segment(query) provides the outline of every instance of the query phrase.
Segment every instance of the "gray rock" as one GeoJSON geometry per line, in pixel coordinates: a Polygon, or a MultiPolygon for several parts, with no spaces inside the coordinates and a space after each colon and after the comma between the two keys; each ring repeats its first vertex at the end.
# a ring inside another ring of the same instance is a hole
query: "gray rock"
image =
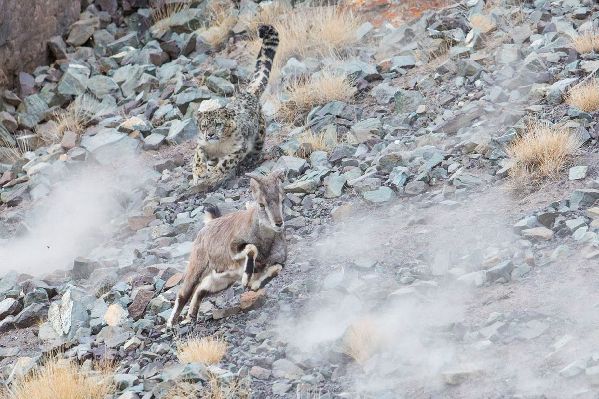
{"type": "Polygon", "coordinates": [[[599,366],[594,366],[586,368],[585,373],[586,376],[590,383],[594,386],[598,386],[599,384],[599,366]]]}
{"type": "Polygon", "coordinates": [[[88,259],[82,257],[78,257],[74,260],[72,272],[71,270],[73,278],[78,279],[85,279],[89,278],[95,267],[94,262],[88,259]]]}
{"type": "Polygon", "coordinates": [[[206,79],[206,86],[215,93],[227,96],[234,94],[235,88],[233,84],[227,80],[213,75],[212,75],[206,79]]]}
{"type": "Polygon", "coordinates": [[[274,395],[283,396],[291,389],[292,385],[286,382],[280,381],[275,381],[272,385],[272,392],[274,395]]]}
{"type": "Polygon", "coordinates": [[[434,127],[434,131],[443,132],[449,134],[454,134],[458,132],[461,128],[468,126],[475,120],[483,115],[484,111],[479,105],[475,103],[471,103],[445,121],[441,123],[434,127]]]}
{"type": "Polygon", "coordinates": [[[577,189],[571,194],[570,199],[570,208],[574,210],[584,208],[591,207],[599,198],[599,189],[577,189]]]}
{"type": "Polygon", "coordinates": [[[4,319],[10,315],[15,315],[21,311],[22,307],[18,300],[11,298],[6,298],[0,302],[0,320],[4,319]]]}
{"type": "Polygon", "coordinates": [[[472,188],[478,186],[482,184],[482,180],[478,177],[474,175],[467,173],[461,173],[452,179],[453,185],[457,188],[472,188]]]}
{"type": "Polygon", "coordinates": [[[472,365],[465,365],[455,369],[442,372],[441,375],[445,384],[450,385],[458,385],[462,383],[468,379],[480,374],[482,370],[476,366],[472,365]]]}
{"type": "Polygon", "coordinates": [[[286,63],[281,70],[281,75],[287,79],[294,79],[304,75],[308,74],[308,69],[305,63],[302,62],[293,57],[291,57],[286,63]]]}
{"type": "Polygon", "coordinates": [[[84,93],[88,86],[88,82],[90,74],[90,69],[83,65],[70,63],[68,67],[58,84],[57,89],[60,94],[68,96],[71,95],[80,95],[84,93]]]}
{"type": "Polygon", "coordinates": [[[281,156],[278,160],[276,164],[275,168],[285,170],[289,177],[296,177],[300,175],[307,169],[308,165],[305,159],[300,158],[291,156],[281,156]]]}
{"type": "Polygon", "coordinates": [[[403,166],[397,166],[392,169],[389,175],[389,183],[398,188],[403,187],[406,183],[410,176],[409,169],[403,166]]]}
{"type": "Polygon", "coordinates": [[[66,44],[61,36],[52,36],[48,41],[48,47],[50,51],[56,60],[61,60],[67,58],[67,53],[66,44]]]}
{"type": "Polygon", "coordinates": [[[525,229],[521,231],[522,236],[528,238],[535,240],[549,240],[553,238],[553,231],[545,227],[534,227],[536,228],[525,229]]]}
{"type": "Polygon", "coordinates": [[[113,380],[117,390],[122,391],[131,387],[139,380],[136,376],[129,374],[116,374],[113,376],[113,380]]]}
{"type": "Polygon", "coordinates": [[[144,142],[143,147],[144,150],[156,150],[166,141],[166,137],[164,135],[157,133],[153,133],[148,136],[144,138],[144,142]]]}
{"type": "Polygon", "coordinates": [[[101,98],[109,94],[117,93],[119,91],[119,87],[117,83],[111,78],[107,76],[101,75],[95,75],[90,78],[87,82],[87,87],[96,97],[101,98]]]}
{"type": "Polygon", "coordinates": [[[85,307],[80,298],[81,294],[75,294],[72,289],[69,288],[62,296],[60,300],[52,303],[48,311],[48,320],[58,335],[65,335],[72,336],[78,328],[87,326],[89,320],[89,316],[85,307]]]}
{"type": "Polygon", "coordinates": [[[406,184],[404,191],[406,194],[411,195],[417,195],[422,193],[426,191],[428,187],[428,185],[424,182],[419,180],[415,180],[406,184]]]}
{"type": "Polygon", "coordinates": [[[485,269],[480,271],[476,271],[469,273],[463,275],[457,278],[457,281],[464,283],[468,285],[479,287],[484,285],[487,280],[486,273],[485,269]]]}
{"type": "Polygon", "coordinates": [[[287,359],[279,359],[274,361],[272,367],[273,376],[277,378],[283,378],[292,380],[301,378],[304,373],[302,369],[292,362],[287,359]]]}
{"type": "Polygon", "coordinates": [[[211,98],[211,93],[203,89],[194,87],[189,87],[175,96],[175,104],[180,107],[182,112],[186,112],[189,103],[198,101],[207,100],[211,98]]]}
{"type": "Polygon", "coordinates": [[[7,381],[13,381],[26,376],[29,372],[33,370],[36,365],[37,361],[35,358],[29,357],[19,357],[15,363],[9,376],[7,381]]]}
{"type": "Polygon", "coordinates": [[[506,260],[491,268],[487,270],[486,277],[487,275],[487,281],[492,282],[506,283],[510,281],[511,273],[514,267],[513,263],[509,260],[506,260]]]}
{"type": "Polygon", "coordinates": [[[168,142],[177,144],[187,140],[195,138],[197,134],[197,127],[193,119],[189,118],[190,119],[178,120],[174,120],[171,125],[166,139],[168,142]]]}
{"type": "Polygon", "coordinates": [[[475,61],[470,59],[460,59],[456,62],[457,72],[458,76],[466,77],[470,77],[470,76],[474,77],[479,75],[483,70],[482,65],[475,61]]]}
{"type": "Polygon", "coordinates": [[[586,222],[585,218],[581,217],[578,217],[578,218],[566,220],[565,223],[566,227],[572,232],[576,230],[581,227],[586,226],[586,222]]]}
{"type": "Polygon", "coordinates": [[[520,46],[513,44],[503,44],[499,49],[496,54],[496,59],[499,64],[510,64],[515,62],[520,59],[520,46]]]}
{"type": "Polygon", "coordinates": [[[100,27],[100,20],[96,17],[91,17],[93,18],[83,19],[76,22],[71,26],[71,30],[67,39],[67,43],[73,46],[81,46],[90,39],[95,30],[100,27]]]}
{"type": "Polygon", "coordinates": [[[377,189],[372,191],[367,191],[361,194],[366,201],[373,203],[379,203],[386,202],[390,201],[395,198],[395,193],[390,187],[382,186],[377,189]]]}
{"type": "Polygon", "coordinates": [[[410,55],[405,55],[407,56],[396,56],[392,58],[391,59],[391,69],[393,70],[397,70],[401,68],[413,68],[416,64],[416,58],[410,55]]]}
{"type": "Polygon", "coordinates": [[[26,328],[35,325],[44,318],[48,308],[47,304],[43,303],[34,303],[23,309],[15,318],[14,321],[14,325],[19,328],[26,328]]]}
{"type": "Polygon", "coordinates": [[[203,364],[197,363],[190,363],[185,365],[180,375],[181,380],[187,381],[195,383],[208,380],[208,372],[206,368],[203,364]]]}
{"type": "Polygon", "coordinates": [[[372,81],[380,78],[380,75],[374,65],[365,62],[358,59],[350,59],[336,66],[336,68],[340,69],[344,74],[349,79],[353,80],[361,78],[367,81],[372,81]]]}
{"type": "Polygon", "coordinates": [[[131,133],[137,131],[145,135],[151,131],[152,125],[146,120],[138,116],[134,116],[127,119],[120,124],[117,129],[120,132],[127,133],[131,133]]]}
{"type": "Polygon", "coordinates": [[[91,152],[95,159],[102,164],[106,165],[115,163],[123,159],[131,159],[141,150],[141,144],[138,140],[131,137],[126,134],[118,132],[116,129],[108,128],[104,128],[93,136],[84,135],[81,141],[81,146],[91,152]]]}
{"type": "Polygon", "coordinates": [[[107,48],[114,54],[120,51],[127,46],[137,48],[141,45],[138,38],[137,32],[130,32],[122,37],[108,44],[107,48]]]}
{"type": "Polygon", "coordinates": [[[586,359],[580,359],[582,360],[577,360],[569,364],[559,371],[560,376],[567,378],[572,378],[584,372],[587,366],[588,361],[587,363],[586,359]]]}
{"type": "Polygon", "coordinates": [[[559,104],[563,101],[563,96],[567,89],[578,82],[578,78],[567,78],[558,81],[552,84],[549,88],[547,95],[547,99],[549,103],[554,105],[559,104]]]}
{"type": "Polygon", "coordinates": [[[356,152],[356,148],[352,146],[348,145],[339,145],[334,148],[331,153],[329,157],[329,161],[333,163],[334,163],[344,158],[350,157],[354,155],[356,152]]]}
{"type": "Polygon", "coordinates": [[[351,127],[350,132],[351,138],[353,143],[357,144],[362,143],[371,139],[379,137],[382,133],[382,122],[377,118],[370,118],[358,122],[351,127]]]}
{"type": "Polygon", "coordinates": [[[315,192],[318,187],[320,183],[320,178],[316,176],[305,175],[300,179],[292,183],[285,186],[284,188],[286,192],[293,193],[311,193],[315,192]]]}
{"type": "Polygon", "coordinates": [[[325,178],[325,198],[335,198],[341,196],[343,189],[347,181],[347,177],[343,175],[339,175],[338,173],[334,173],[325,178]]]}
{"type": "Polygon", "coordinates": [[[394,168],[398,166],[403,166],[407,165],[407,162],[402,154],[398,152],[392,152],[381,155],[374,163],[378,170],[386,174],[391,173],[394,168]]]}
{"type": "Polygon", "coordinates": [[[328,160],[328,154],[324,151],[313,151],[310,155],[310,163],[312,167],[312,168],[319,169],[317,168],[327,169],[331,166],[328,160]]]}
{"type": "Polygon", "coordinates": [[[102,330],[97,337],[102,339],[107,347],[112,348],[119,348],[123,346],[131,337],[131,333],[125,330],[121,327],[106,326],[102,330]]]}
{"type": "Polygon", "coordinates": [[[518,334],[519,338],[528,340],[536,338],[545,333],[549,328],[548,324],[538,320],[530,320],[523,325],[521,330],[518,334]]]}
{"type": "Polygon", "coordinates": [[[424,96],[418,91],[414,90],[405,90],[401,89],[396,92],[395,97],[395,108],[398,113],[409,113],[416,112],[417,108],[425,102],[424,96]]]}
{"type": "Polygon", "coordinates": [[[574,166],[576,167],[571,167],[569,170],[569,180],[573,181],[574,180],[581,180],[585,178],[586,178],[588,170],[588,166],[574,166]]]}
{"type": "Polygon", "coordinates": [[[24,307],[27,307],[34,303],[48,303],[49,299],[47,290],[42,288],[35,288],[30,292],[26,294],[23,300],[24,307]]]}
{"type": "Polygon", "coordinates": [[[371,91],[371,95],[375,98],[377,103],[382,105],[387,104],[396,96],[397,92],[401,90],[399,87],[393,86],[387,82],[383,82],[375,86],[371,91]]]}

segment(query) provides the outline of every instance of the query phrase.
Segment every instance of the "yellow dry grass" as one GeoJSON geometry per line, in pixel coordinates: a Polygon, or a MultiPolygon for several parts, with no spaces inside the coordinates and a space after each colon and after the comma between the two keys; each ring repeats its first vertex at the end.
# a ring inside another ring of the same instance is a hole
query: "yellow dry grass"
{"type": "Polygon", "coordinates": [[[277,75],[279,70],[289,58],[294,57],[304,58],[309,57],[316,57],[339,56],[349,51],[353,45],[357,43],[356,31],[362,22],[360,18],[352,13],[350,9],[339,6],[299,6],[292,8],[288,2],[279,0],[264,6],[259,14],[250,21],[245,21],[250,33],[256,35],[258,26],[262,24],[273,25],[279,32],[280,41],[273,67],[273,76],[277,75]]]}
{"type": "Polygon", "coordinates": [[[599,80],[593,79],[581,84],[573,87],[569,92],[566,98],[566,102],[584,112],[594,112],[599,110],[599,80]]]}
{"type": "Polygon", "coordinates": [[[367,318],[363,318],[353,323],[346,331],[343,340],[344,352],[349,356],[357,363],[361,365],[368,361],[368,360],[382,348],[382,336],[375,322],[371,319],[367,318]]]}
{"type": "Polygon", "coordinates": [[[0,161],[4,160],[13,163],[17,162],[26,152],[31,151],[32,147],[32,143],[36,141],[37,136],[29,134],[27,135],[18,135],[14,137],[14,142],[9,141],[2,135],[0,135],[0,161]]]}
{"type": "Polygon", "coordinates": [[[599,51],[599,32],[592,30],[581,33],[578,37],[573,38],[572,43],[573,47],[578,53],[583,54],[590,53],[595,51],[599,51]]]}
{"type": "Polygon", "coordinates": [[[185,363],[190,363],[197,362],[207,364],[215,364],[221,361],[227,350],[228,345],[223,339],[215,337],[191,337],[184,341],[180,342],[177,346],[177,355],[180,362],[185,363]]]}
{"type": "Polygon", "coordinates": [[[170,388],[162,398],[165,399],[188,399],[192,398],[213,399],[250,399],[250,392],[249,388],[245,382],[238,379],[234,378],[227,382],[222,382],[215,374],[210,374],[208,382],[204,387],[198,387],[197,385],[185,382],[180,382],[170,388]]]}
{"type": "Polygon", "coordinates": [[[250,399],[250,390],[247,381],[234,378],[225,383],[220,380],[215,374],[211,374],[206,388],[202,390],[202,394],[201,398],[208,399],[250,399]]]}
{"type": "Polygon", "coordinates": [[[203,39],[207,43],[213,47],[217,47],[225,43],[229,36],[231,30],[238,20],[234,13],[234,5],[228,0],[212,0],[207,8],[208,18],[207,16],[208,22],[204,27],[200,28],[197,32],[203,39]]]}
{"type": "Polygon", "coordinates": [[[185,382],[180,382],[172,387],[167,391],[163,397],[163,399],[186,399],[200,397],[200,390],[195,386],[197,385],[185,382]]]}
{"type": "Polygon", "coordinates": [[[54,113],[48,128],[37,131],[41,139],[48,143],[53,143],[60,142],[65,132],[71,131],[79,135],[98,118],[109,112],[108,108],[98,101],[88,96],[80,96],[65,109],[54,113]]]}
{"type": "Polygon", "coordinates": [[[323,151],[330,152],[338,143],[336,132],[332,134],[325,130],[318,133],[314,133],[310,131],[307,131],[298,135],[297,140],[299,144],[299,149],[288,154],[289,155],[295,156],[303,158],[307,158],[315,151],[323,151]]]}
{"type": "Polygon", "coordinates": [[[314,107],[318,105],[322,105],[335,100],[349,102],[355,95],[356,89],[351,81],[341,74],[330,70],[323,70],[320,73],[304,79],[297,79],[289,84],[286,91],[286,101],[284,101],[278,111],[278,116],[283,120],[287,122],[293,122],[302,117],[314,107]]]}
{"type": "Polygon", "coordinates": [[[174,1],[164,0],[159,2],[157,8],[152,10],[151,16],[153,24],[151,28],[152,32],[158,35],[165,34],[169,29],[172,22],[171,18],[176,14],[191,7],[189,0],[184,0],[174,1]]]}
{"type": "Polygon", "coordinates": [[[74,363],[66,360],[52,359],[26,376],[19,379],[14,383],[9,391],[0,394],[0,399],[103,399],[114,392],[111,375],[102,370],[94,375],[87,373],[74,363]]]}
{"type": "Polygon", "coordinates": [[[581,139],[567,128],[539,122],[533,122],[528,125],[524,134],[513,142],[507,150],[512,163],[510,174],[514,188],[520,188],[531,184],[536,185],[549,178],[555,178],[570,162],[582,144],[581,139]]]}

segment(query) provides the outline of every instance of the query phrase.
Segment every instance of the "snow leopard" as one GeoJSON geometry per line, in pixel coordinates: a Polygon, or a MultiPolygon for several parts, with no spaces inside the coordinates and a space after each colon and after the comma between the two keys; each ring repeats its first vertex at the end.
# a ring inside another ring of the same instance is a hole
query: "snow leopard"
{"type": "Polygon", "coordinates": [[[196,116],[199,133],[198,141],[192,165],[193,177],[193,185],[200,190],[205,190],[213,187],[234,176],[241,164],[248,165],[254,164],[259,160],[265,138],[265,122],[261,109],[260,98],[264,91],[268,82],[279,40],[278,33],[274,27],[269,25],[261,25],[258,29],[258,34],[262,41],[261,48],[257,58],[254,75],[248,86],[223,107],[202,112],[198,112],[196,116]]]}

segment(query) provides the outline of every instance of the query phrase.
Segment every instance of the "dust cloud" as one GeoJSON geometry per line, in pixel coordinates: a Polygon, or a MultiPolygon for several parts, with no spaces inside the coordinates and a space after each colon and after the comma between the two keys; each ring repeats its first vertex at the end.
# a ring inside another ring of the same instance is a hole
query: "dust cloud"
{"type": "Polygon", "coordinates": [[[59,162],[54,164],[53,168],[31,177],[40,180],[38,186],[47,187],[47,194],[38,200],[31,209],[26,210],[22,222],[24,233],[0,244],[0,272],[5,273],[11,270],[37,275],[43,275],[57,270],[70,269],[76,256],[84,256],[112,235],[122,223],[126,222],[125,213],[133,208],[139,207],[144,196],[143,187],[152,177],[152,171],[138,159],[126,158],[113,165],[102,165],[90,163],[65,166],[59,162]]]}

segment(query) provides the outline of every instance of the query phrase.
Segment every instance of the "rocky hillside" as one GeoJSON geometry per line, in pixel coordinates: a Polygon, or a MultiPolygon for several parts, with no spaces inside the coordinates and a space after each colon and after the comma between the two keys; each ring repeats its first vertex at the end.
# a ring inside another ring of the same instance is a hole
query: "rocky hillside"
{"type": "Polygon", "coordinates": [[[599,302],[599,80],[599,5],[587,0],[349,1],[335,5],[217,0],[174,2],[96,0],[89,3],[65,35],[47,38],[54,63],[21,73],[15,87],[0,90],[0,377],[5,384],[1,398],[137,399],[214,398],[593,398],[599,384],[599,319],[596,307],[599,302]],[[290,253],[284,272],[258,293],[245,292],[239,284],[202,302],[198,323],[183,323],[173,331],[165,328],[205,206],[218,205],[225,213],[244,208],[250,198],[247,178],[239,176],[209,193],[197,194],[189,182],[197,129],[193,116],[199,110],[226,104],[249,80],[258,47],[256,26],[270,22],[280,31],[281,41],[263,108],[268,124],[266,150],[257,171],[285,169],[285,223],[290,253]]]}

